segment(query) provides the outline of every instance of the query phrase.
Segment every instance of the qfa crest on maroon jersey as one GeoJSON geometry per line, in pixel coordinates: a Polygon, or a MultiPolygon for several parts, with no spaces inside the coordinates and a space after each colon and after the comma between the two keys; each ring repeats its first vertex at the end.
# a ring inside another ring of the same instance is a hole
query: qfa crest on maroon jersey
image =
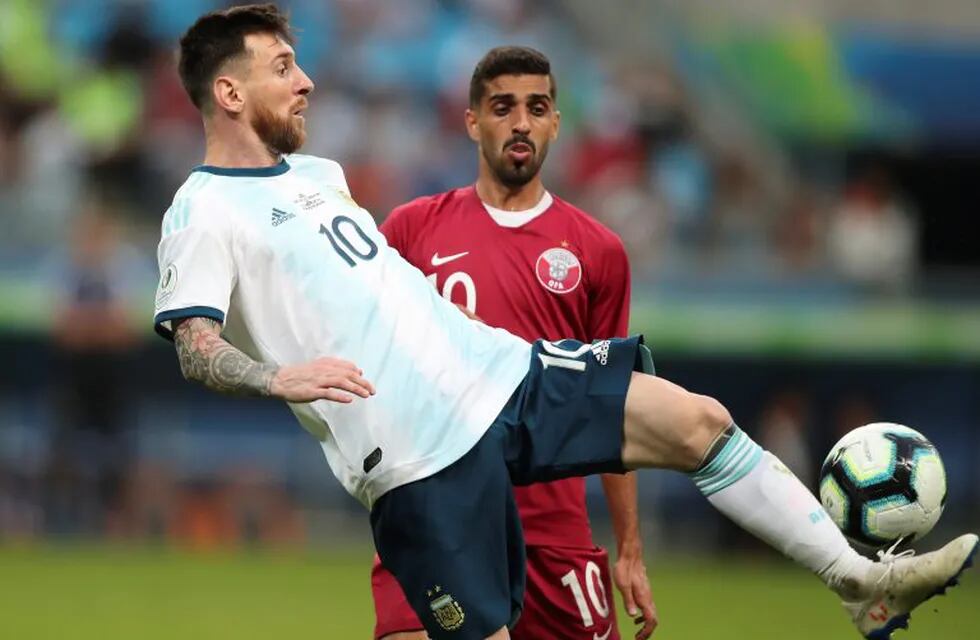
{"type": "Polygon", "coordinates": [[[545,251],[539,256],[536,262],[535,269],[538,280],[547,290],[557,294],[566,294],[576,289],[582,280],[582,267],[578,258],[569,249],[557,247],[545,251]]]}

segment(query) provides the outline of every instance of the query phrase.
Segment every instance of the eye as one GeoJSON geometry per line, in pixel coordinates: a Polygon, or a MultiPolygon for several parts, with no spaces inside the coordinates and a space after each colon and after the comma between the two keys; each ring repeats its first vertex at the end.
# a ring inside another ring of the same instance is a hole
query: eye
{"type": "Polygon", "coordinates": [[[282,63],[277,69],[276,71],[277,75],[284,77],[287,73],[288,69],[288,65],[284,63],[282,63]]]}
{"type": "Polygon", "coordinates": [[[538,103],[531,106],[531,113],[535,116],[542,116],[546,114],[548,110],[546,106],[542,103],[538,103]]]}
{"type": "Polygon", "coordinates": [[[493,113],[498,116],[505,116],[509,111],[509,107],[504,104],[498,104],[493,107],[493,113]]]}

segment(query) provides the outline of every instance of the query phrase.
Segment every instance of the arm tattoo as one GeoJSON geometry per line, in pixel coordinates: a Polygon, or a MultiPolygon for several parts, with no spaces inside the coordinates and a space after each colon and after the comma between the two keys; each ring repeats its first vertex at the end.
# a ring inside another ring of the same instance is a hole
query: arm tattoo
{"type": "Polygon", "coordinates": [[[220,337],[220,324],[211,318],[195,317],[180,322],[175,329],[174,338],[182,373],[186,379],[197,381],[214,390],[235,395],[270,396],[271,382],[279,367],[254,361],[220,337]]]}

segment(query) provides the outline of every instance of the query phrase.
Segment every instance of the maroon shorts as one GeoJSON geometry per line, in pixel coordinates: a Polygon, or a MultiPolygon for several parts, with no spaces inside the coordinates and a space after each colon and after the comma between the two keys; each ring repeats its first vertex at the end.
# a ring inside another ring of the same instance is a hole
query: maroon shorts
{"type": "MultiPolygon", "coordinates": [[[[527,547],[527,578],[523,613],[511,634],[512,640],[619,640],[607,551],[597,546],[591,549],[551,547],[527,547]]],[[[372,591],[376,615],[375,640],[400,631],[422,631],[422,626],[392,574],[382,567],[376,554],[372,571],[372,591]]]]}

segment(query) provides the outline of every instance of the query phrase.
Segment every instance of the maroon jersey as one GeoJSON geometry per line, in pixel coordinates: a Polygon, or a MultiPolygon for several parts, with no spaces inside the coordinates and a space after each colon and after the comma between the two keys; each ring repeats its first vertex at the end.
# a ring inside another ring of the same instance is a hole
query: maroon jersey
{"type": "MultiPolygon", "coordinates": [[[[528,340],[573,338],[583,341],[606,337],[619,337],[627,334],[630,288],[628,261],[621,240],[611,231],[575,207],[554,196],[551,205],[520,226],[504,226],[493,219],[472,186],[414,200],[395,209],[380,227],[391,246],[429,278],[445,298],[469,308],[489,325],[501,327],[528,340]]],[[[528,546],[591,547],[593,543],[585,503],[585,482],[582,477],[514,488],[528,546]]],[[[512,225],[522,214],[498,214],[504,224],[512,225]]]]}

